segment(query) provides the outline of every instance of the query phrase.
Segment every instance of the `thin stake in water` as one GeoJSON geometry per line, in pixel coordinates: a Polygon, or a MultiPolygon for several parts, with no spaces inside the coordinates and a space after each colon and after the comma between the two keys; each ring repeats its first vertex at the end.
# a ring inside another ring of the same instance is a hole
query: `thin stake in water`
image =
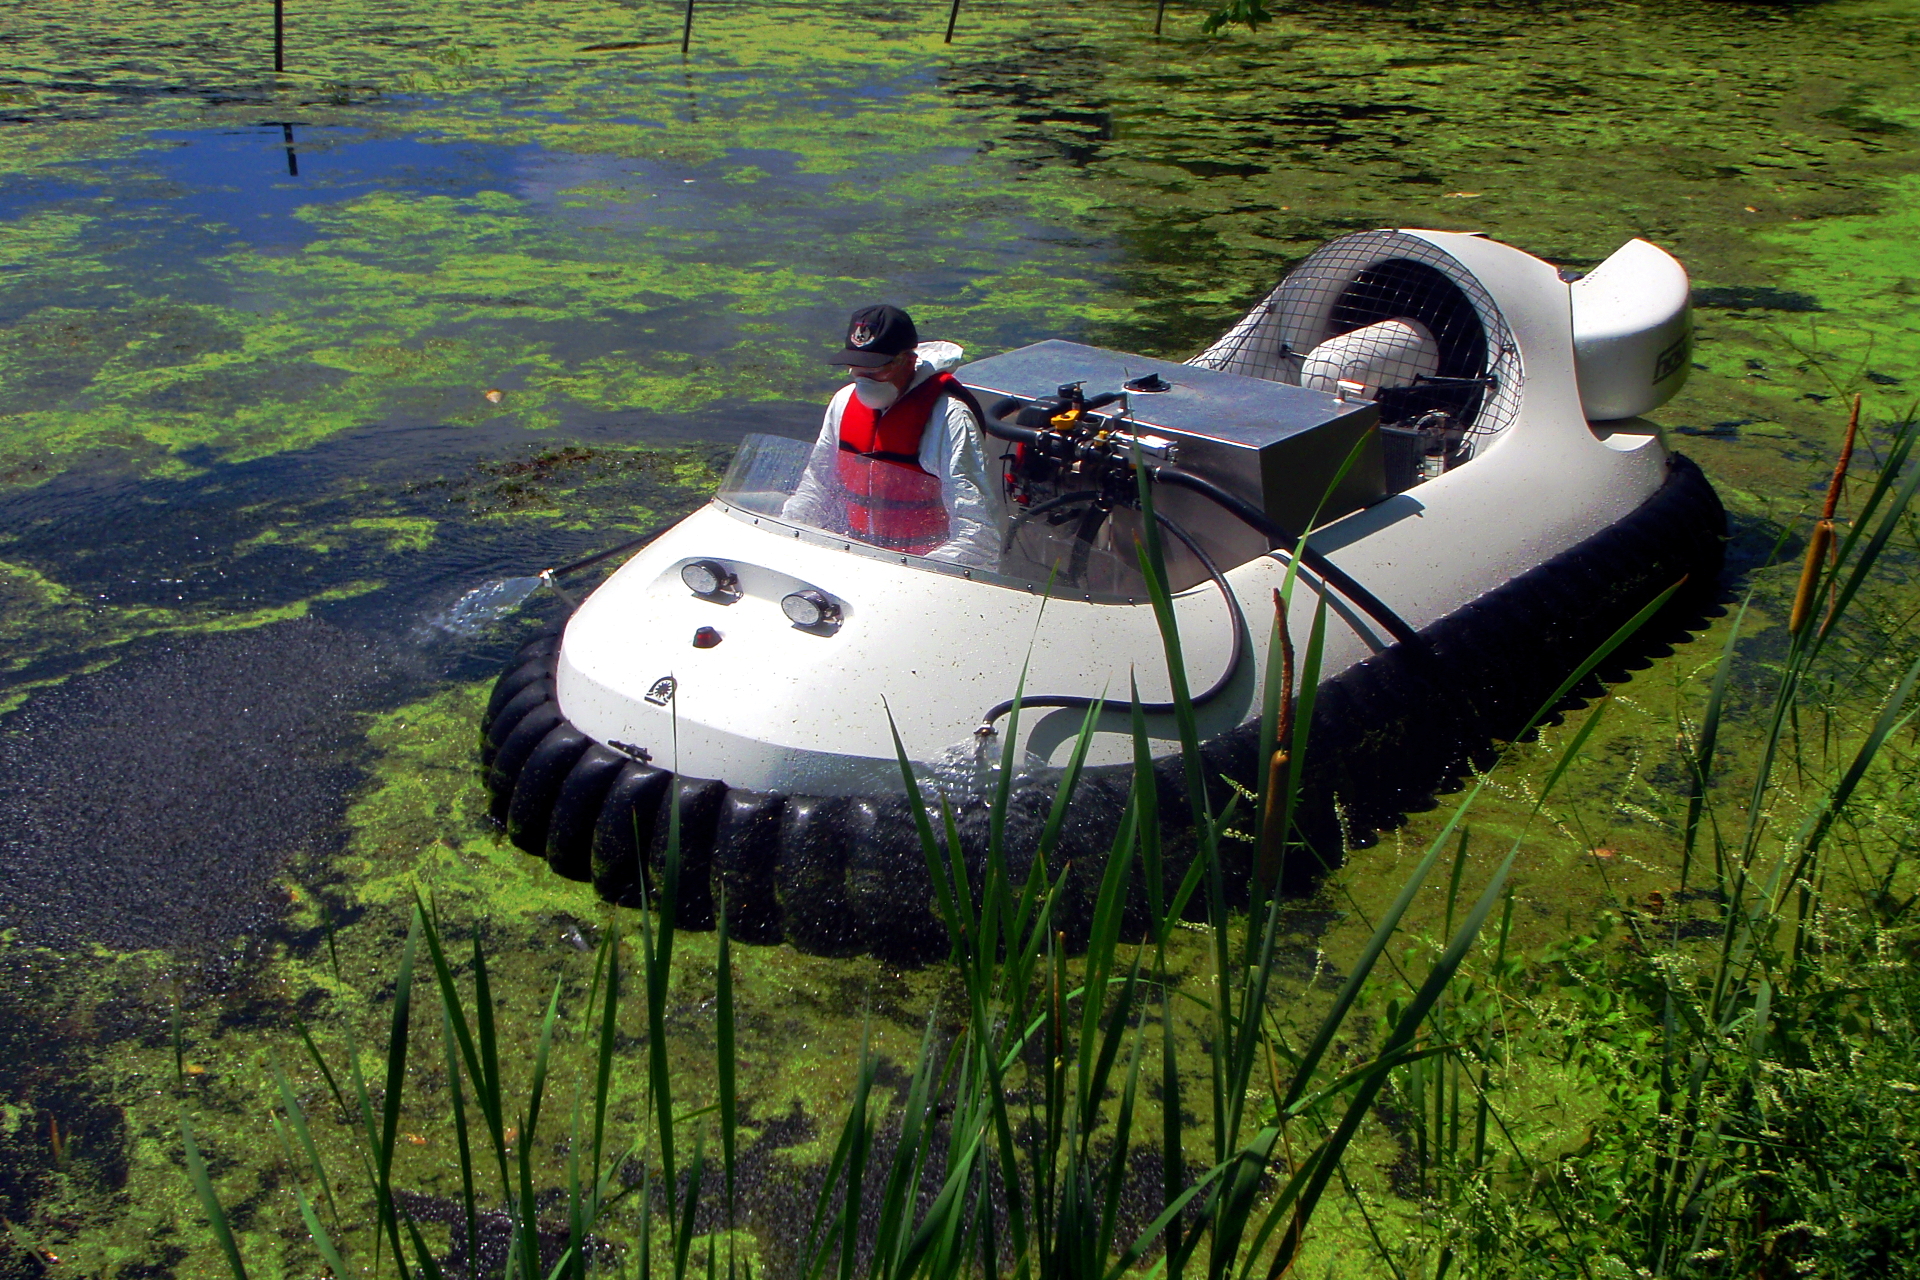
{"type": "Polygon", "coordinates": [[[277,74],[284,72],[284,0],[274,0],[274,70],[277,74]]]}

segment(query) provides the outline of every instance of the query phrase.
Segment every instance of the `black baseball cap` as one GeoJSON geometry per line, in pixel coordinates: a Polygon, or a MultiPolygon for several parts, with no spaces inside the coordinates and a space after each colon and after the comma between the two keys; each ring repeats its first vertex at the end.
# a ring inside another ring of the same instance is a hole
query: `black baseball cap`
{"type": "Polygon", "coordinates": [[[920,340],[912,318],[903,309],[883,304],[863,308],[854,312],[849,320],[845,349],[829,359],[830,364],[862,368],[877,368],[888,363],[901,353],[916,348],[920,340]]]}

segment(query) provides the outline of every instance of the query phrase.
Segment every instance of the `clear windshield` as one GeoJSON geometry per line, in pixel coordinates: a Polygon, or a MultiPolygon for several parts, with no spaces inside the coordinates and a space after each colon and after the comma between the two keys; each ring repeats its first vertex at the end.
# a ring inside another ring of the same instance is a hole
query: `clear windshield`
{"type": "Polygon", "coordinates": [[[779,518],[785,504],[799,486],[813,447],[811,442],[760,434],[750,434],[745,437],[733,459],[716,495],[722,501],[746,511],[779,518]]]}
{"type": "MultiPolygon", "coordinates": [[[[813,442],[763,435],[746,436],[715,496],[736,510],[818,532],[838,541],[846,550],[879,551],[932,568],[960,569],[1033,589],[1122,600],[1144,599],[1144,584],[1137,567],[1135,541],[1139,528],[1138,513],[1122,508],[1106,509],[1089,494],[1064,493],[1023,506],[993,502],[993,527],[964,545],[934,537],[889,539],[873,526],[872,514],[854,511],[832,475],[808,477],[813,442]]],[[[1166,548],[1173,561],[1189,558],[1177,543],[1166,548]]],[[[1194,575],[1176,570],[1176,580],[1194,575]]]]}

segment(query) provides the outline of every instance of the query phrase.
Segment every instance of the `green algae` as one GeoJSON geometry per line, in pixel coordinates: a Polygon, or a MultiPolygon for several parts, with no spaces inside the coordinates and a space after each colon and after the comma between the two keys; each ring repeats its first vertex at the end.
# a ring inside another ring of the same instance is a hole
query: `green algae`
{"type": "MultiPolygon", "coordinates": [[[[297,211],[315,237],[295,252],[254,247],[203,256],[197,269],[274,305],[199,316],[226,331],[225,347],[153,366],[152,352],[182,345],[159,298],[103,311],[91,280],[107,273],[71,211],[38,215],[42,268],[90,294],[85,321],[54,305],[19,322],[5,447],[38,463],[100,445],[249,459],[394,417],[566,427],[592,414],[822,395],[813,331],[863,295],[906,292],[930,325],[980,349],[1058,331],[1179,356],[1208,338],[1306,248],[1349,225],[1475,226],[1572,263],[1593,262],[1632,232],[1673,246],[1706,284],[1758,284],[1760,263],[1797,258],[1810,297],[1847,272],[1819,245],[1795,250],[1772,227],[1869,212],[1910,159],[1897,123],[1915,109],[1899,72],[1911,53],[1898,7],[1851,5],[1778,13],[1699,6],[1568,11],[1355,12],[1334,23],[1308,9],[1236,40],[1128,41],[1126,18],[1039,18],[983,9],[968,46],[939,54],[921,38],[793,44],[814,16],[801,7],[722,17],[689,65],[637,48],[622,75],[525,36],[518,13],[413,11],[440,38],[431,49],[380,30],[356,37],[341,14],[315,15],[330,58],[459,57],[464,90],[418,102],[330,110],[332,122],[387,130],[400,110],[418,136],[658,166],[559,186],[549,204],[506,189],[450,197],[392,189],[297,211]],[[741,195],[703,207],[699,224],[645,213],[679,186],[715,183],[741,195]],[[823,257],[799,240],[827,209],[858,206],[864,215],[823,257]],[[1042,111],[1026,102],[1022,66],[1053,60],[1071,67],[1042,111]],[[687,314],[705,316],[692,349],[681,339],[687,314]],[[514,392],[496,408],[477,395],[495,385],[514,392]],[[839,174],[844,184],[809,187],[800,178],[839,174]],[[935,263],[944,288],[912,277],[935,263]],[[121,333],[150,333],[119,354],[121,333]]],[[[1735,323],[1720,339],[1695,400],[1724,422],[1746,358],[1787,355],[1771,336],[1735,323]]],[[[563,19],[588,44],[631,15],[590,8],[563,19]]],[[[199,49],[194,23],[230,31],[231,15],[187,6],[177,48],[199,49]]],[[[155,57],[153,72],[189,84],[230,82],[155,57]]]]}
{"type": "MultiPolygon", "coordinates": [[[[584,942],[620,919],[629,973],[640,972],[634,914],[591,903],[591,894],[508,845],[485,819],[485,799],[473,784],[472,735],[487,689],[456,687],[371,720],[372,778],[350,811],[351,839],[346,853],[289,879],[285,934],[248,960],[254,974],[243,1013],[228,998],[187,987],[182,1076],[169,1038],[154,1035],[117,1047],[88,1071],[89,1083],[122,1106],[127,1134],[123,1181],[113,1190],[76,1186],[49,1198],[49,1211],[112,1220],[104,1229],[51,1237],[62,1258],[95,1272],[155,1256],[156,1241],[192,1238],[192,1200],[179,1166],[174,1117],[188,1112],[251,1266],[296,1273],[311,1263],[286,1187],[301,1162],[265,1140],[276,1057],[292,1079],[336,1182],[353,1177],[356,1119],[326,1104],[323,1081],[287,1034],[296,1009],[337,1072],[346,1070],[349,1036],[368,1079],[380,1078],[396,958],[414,901],[428,900],[450,943],[477,931],[487,947],[510,1090],[524,1090],[547,992],[559,981],[565,1018],[555,1046],[553,1096],[563,1110],[592,1076],[593,1035],[578,1022],[593,967],[584,942]]],[[[846,1047],[864,1042],[891,1064],[912,1063],[931,1010],[958,1007],[959,990],[943,967],[903,970],[869,958],[846,960],[801,955],[790,948],[735,946],[734,959],[740,1034],[739,1082],[749,1109],[740,1139],[749,1153],[743,1176],[764,1188],[744,1201],[743,1221],[768,1241],[790,1239],[794,1225],[762,1216],[779,1205],[764,1184],[801,1178],[829,1154],[858,1062],[846,1047]]],[[[693,933],[678,938],[668,1023],[677,1105],[687,1115],[714,1099],[714,935],[693,933]]],[[[395,1184],[419,1195],[458,1195],[436,1032],[416,1013],[416,1067],[410,1068],[395,1184]]],[[[181,991],[174,958],[151,954],[104,956],[92,990],[69,978],[62,996],[85,1007],[130,1002],[150,1026],[163,1022],[181,991]]],[[[624,1022],[609,1112],[614,1129],[637,1137],[644,1122],[645,1032],[636,1010],[624,1022]]],[[[1206,937],[1190,931],[1174,941],[1172,972],[1199,974],[1206,966],[1206,937]]],[[[340,1239],[351,1254],[373,1248],[362,1205],[352,1196],[340,1239]]],[[[565,1143],[535,1159],[542,1185],[565,1179],[565,1143]]],[[[638,1222],[625,1213],[609,1223],[609,1239],[630,1249],[638,1222]]],[[[172,1259],[187,1275],[220,1265],[196,1243],[194,1256],[172,1259]]],[[[1204,1034],[1196,1019],[1182,1019],[1186,1039],[1204,1034]]],[[[1202,1117],[1191,1140],[1207,1141],[1202,1117]]],[[[1184,1087],[1205,1090],[1198,1073],[1184,1087]]]]}
{"type": "Polygon", "coordinates": [[[320,488],[283,492],[270,481],[245,489],[220,469],[194,469],[172,479],[173,491],[149,491],[143,521],[132,536],[157,540],[138,557],[127,545],[128,531],[112,522],[50,540],[30,521],[0,544],[0,715],[21,705],[36,691],[113,662],[139,642],[172,635],[253,628],[347,605],[409,610],[424,625],[423,587],[476,555],[522,557],[524,573],[569,557],[555,547],[595,551],[611,540],[659,528],[703,503],[718,482],[727,452],[710,448],[567,447],[523,450],[451,467],[407,468],[399,481],[345,475],[320,488]],[[191,538],[176,538],[168,511],[191,511],[191,538]]]}
{"type": "MultiPolygon", "coordinates": [[[[1635,233],[1675,249],[1704,291],[1695,380],[1662,418],[1711,472],[1742,526],[1763,535],[1800,511],[1844,420],[1838,396],[1869,390],[1871,421],[1912,386],[1916,127],[1911,6],[1847,2],[1780,11],[1704,4],[1291,8],[1253,37],[1139,39],[1149,10],[1047,14],[968,6],[954,51],[937,46],[937,23],[785,5],[703,15],[689,64],[659,45],[586,54],[581,46],[668,37],[666,20],[622,6],[292,5],[294,76],[265,75],[263,24],[225,5],[185,0],[114,8],[115,50],[102,52],[96,6],[36,4],[12,16],[7,112],[35,123],[0,132],[0,174],[65,187],[0,225],[0,483],[31,486],[106,456],[150,482],[208,479],[366,429],[422,422],[549,431],[552,446],[389,484],[349,483],[264,504],[230,540],[232,560],[283,555],[313,579],[267,607],[106,603],[46,548],[7,545],[0,618],[12,674],[1,710],[143,635],[264,622],[408,577],[478,534],[639,531],[685,510],[715,483],[725,449],[574,451],[573,431],[617,417],[644,440],[652,412],[824,399],[819,352],[846,307],[880,294],[912,304],[924,327],[984,351],[1057,333],[1181,357],[1213,336],[1303,253],[1340,231],[1383,224],[1482,229],[1568,265],[1589,266],[1635,233]],[[160,128],[215,130],[297,115],[303,126],[563,158],[553,179],[502,178],[454,195],[384,178],[368,193],[300,205],[297,241],[266,243],[219,222],[185,231],[123,198],[159,190],[160,128]],[[239,107],[155,100],[179,88],[239,107]],[[718,188],[724,199],[676,207],[685,190],[718,188]]],[[[65,974],[33,990],[74,1017],[43,1034],[77,1049],[71,1075],[126,1114],[123,1174],[86,1162],[53,1173],[29,1209],[34,1237],[91,1273],[218,1273],[179,1166],[175,1108],[189,1104],[250,1252],[266,1270],[311,1270],[264,1121],[267,1052],[293,1056],[289,1011],[299,1008],[334,1055],[351,1025],[373,1071],[407,904],[418,889],[439,904],[451,935],[478,926],[495,956],[515,1064],[527,1061],[532,1014],[557,976],[578,1000],[584,967],[563,934],[606,926],[610,913],[484,828],[471,751],[481,689],[462,686],[369,721],[370,772],[343,856],[290,872],[284,937],[237,951],[227,989],[192,988],[178,956],[30,957],[65,974]],[[176,1084],[166,1020],[183,988],[190,1076],[176,1084]]],[[[1515,927],[1528,947],[1583,926],[1603,904],[1673,887],[1662,836],[1673,821],[1674,738],[1726,625],[1635,677],[1522,871],[1515,927]]],[[[757,1131],[797,1112],[807,1135],[767,1155],[802,1169],[838,1116],[868,1012],[882,1053],[906,1062],[945,977],[741,947],[744,1069],[757,1131]]],[[[1341,965],[1433,818],[1419,815],[1354,861],[1298,919],[1295,996],[1341,965]]],[[[691,1099],[710,1092],[712,940],[694,935],[676,993],[673,1054],[691,1099]]],[[[1487,842],[1518,829],[1547,747],[1504,771],[1480,821],[1487,842]]],[[[446,1130],[408,1112],[407,1185],[447,1189],[446,1130]]],[[[1589,1112],[1541,1072],[1539,1136],[1573,1147],[1589,1112]]],[[[1386,1196],[1393,1145],[1382,1137],[1358,1165],[1364,1186],[1386,1196]]],[[[40,1113],[9,1103],[6,1142],[31,1147],[40,1113]]],[[[1349,1222],[1317,1244],[1316,1275],[1360,1235],[1349,1222]]],[[[321,1136],[335,1169],[348,1167],[348,1127],[331,1121],[321,1136]]],[[[1776,615],[1792,571],[1758,576],[1776,615]]]]}

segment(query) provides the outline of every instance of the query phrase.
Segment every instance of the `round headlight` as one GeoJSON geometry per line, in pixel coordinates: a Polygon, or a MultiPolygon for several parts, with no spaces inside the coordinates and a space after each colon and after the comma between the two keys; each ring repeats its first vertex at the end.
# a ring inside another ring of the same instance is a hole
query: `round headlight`
{"type": "Polygon", "coordinates": [[[682,568],[681,575],[684,583],[693,593],[703,596],[731,595],[737,592],[737,578],[724,566],[712,560],[700,560],[691,562],[682,568]]]}
{"type": "Polygon", "coordinates": [[[828,597],[816,590],[808,589],[786,595],[781,602],[782,611],[796,627],[815,628],[837,624],[840,619],[840,610],[828,597]]]}

